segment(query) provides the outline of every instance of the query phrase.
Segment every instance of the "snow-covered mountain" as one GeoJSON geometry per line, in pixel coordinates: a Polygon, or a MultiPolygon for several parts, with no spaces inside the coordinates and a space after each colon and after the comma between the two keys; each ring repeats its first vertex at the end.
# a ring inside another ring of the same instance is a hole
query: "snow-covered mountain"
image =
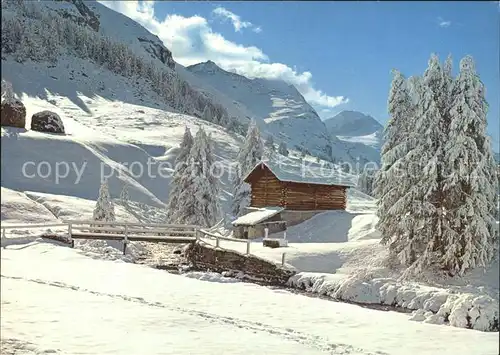
{"type": "Polygon", "coordinates": [[[338,139],[346,143],[348,151],[355,150],[361,156],[366,158],[370,161],[378,162],[380,159],[380,150],[382,143],[382,136],[384,127],[375,119],[370,116],[357,111],[351,111],[345,110],[332,117],[325,120],[324,122],[332,139],[338,139]]]}
{"type": "MultiPolygon", "coordinates": [[[[25,2],[24,13],[19,8],[17,1],[2,1],[2,29],[11,35],[3,36],[2,55],[11,54],[15,60],[24,62],[27,66],[26,57],[37,61],[49,60],[58,73],[80,71],[69,64],[59,69],[58,60],[68,54],[106,67],[119,76],[131,78],[125,90],[111,92],[100,76],[86,73],[80,75],[88,75],[87,85],[104,97],[115,99],[132,96],[127,102],[157,108],[163,108],[201,118],[205,107],[210,106],[213,116],[211,122],[217,123],[236,132],[243,133],[250,120],[255,117],[264,135],[273,135],[276,142],[285,141],[290,149],[304,150],[311,155],[328,160],[341,161],[372,160],[370,151],[364,153],[364,147],[331,136],[316,112],[306,101],[294,86],[278,80],[252,79],[222,70],[211,61],[186,68],[173,60],[171,51],[166,48],[159,38],[131,19],[106,7],[95,1],[70,0],[58,1],[25,2]],[[73,28],[60,33],[55,29],[52,19],[71,21],[87,29],[87,34],[73,28]],[[114,47],[120,54],[110,61],[109,54],[101,53],[102,49],[96,51],[94,42],[100,42],[101,48],[114,47]],[[25,38],[17,44],[11,44],[3,38],[25,38]],[[141,67],[134,65],[140,58],[143,62],[141,67]],[[89,42],[85,47],[78,44],[83,41],[89,42]],[[50,47],[39,43],[50,42],[50,47]],[[146,91],[143,86],[151,86],[146,91]],[[154,95],[146,94],[152,90],[154,95]],[[55,32],[57,36],[48,35],[55,32]]],[[[38,88],[41,97],[46,95],[45,90],[38,88]]],[[[52,83],[47,89],[59,85],[52,83]]],[[[37,91],[28,87],[29,92],[37,91]]],[[[74,75],[70,75],[70,80],[74,80],[74,75]]]]}
{"type": "Polygon", "coordinates": [[[238,74],[223,70],[212,61],[208,61],[187,67],[189,71],[228,97],[232,99],[233,103],[255,118],[264,131],[274,136],[276,142],[285,141],[289,146],[300,150],[304,149],[311,154],[327,158],[331,155],[338,160],[344,160],[349,159],[342,146],[337,146],[337,140],[331,141],[325,126],[314,109],[307,102],[295,87],[281,80],[273,80],[258,78],[250,79],[238,74]]]}
{"type": "Polygon", "coordinates": [[[370,116],[357,111],[344,110],[332,117],[324,120],[325,125],[330,133],[340,136],[364,136],[382,132],[383,127],[377,120],[370,116]]]}

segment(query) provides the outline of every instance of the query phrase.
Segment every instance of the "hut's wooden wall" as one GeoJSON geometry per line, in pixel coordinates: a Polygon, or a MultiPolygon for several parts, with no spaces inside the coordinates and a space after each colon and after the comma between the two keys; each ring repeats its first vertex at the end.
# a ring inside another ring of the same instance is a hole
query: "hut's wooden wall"
{"type": "Polygon", "coordinates": [[[262,171],[256,172],[255,176],[252,176],[251,185],[252,195],[251,206],[255,207],[278,206],[284,206],[284,201],[282,198],[282,192],[281,183],[271,171],[267,168],[263,168],[262,171]]]}
{"type": "Polygon", "coordinates": [[[346,208],[346,187],[324,185],[282,182],[283,189],[285,189],[286,199],[286,208],[292,210],[321,210],[344,209],[346,208]]]}
{"type": "Polygon", "coordinates": [[[321,210],[346,209],[346,187],[302,183],[284,182],[280,181],[265,165],[262,169],[258,169],[248,178],[252,188],[251,202],[251,206],[255,207],[278,206],[282,206],[290,210],[321,210]]]}

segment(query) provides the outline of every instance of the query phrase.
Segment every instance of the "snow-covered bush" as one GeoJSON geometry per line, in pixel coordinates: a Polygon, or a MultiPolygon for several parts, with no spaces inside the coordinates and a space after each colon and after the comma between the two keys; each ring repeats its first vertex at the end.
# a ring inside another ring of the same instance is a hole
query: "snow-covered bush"
{"type": "Polygon", "coordinates": [[[344,301],[353,302],[363,304],[382,305],[402,308],[415,311],[410,318],[411,320],[437,324],[446,324],[457,327],[473,329],[483,331],[499,331],[499,311],[498,300],[484,294],[462,293],[457,294],[450,290],[417,285],[413,283],[401,283],[391,278],[372,278],[367,275],[357,275],[349,276],[333,274],[299,273],[290,278],[288,282],[289,286],[344,301]]]}

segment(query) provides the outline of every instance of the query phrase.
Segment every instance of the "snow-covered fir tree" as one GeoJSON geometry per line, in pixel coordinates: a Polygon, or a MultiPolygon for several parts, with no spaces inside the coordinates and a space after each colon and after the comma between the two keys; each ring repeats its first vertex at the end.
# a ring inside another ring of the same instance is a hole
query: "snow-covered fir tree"
{"type": "Polygon", "coordinates": [[[454,274],[463,274],[467,269],[488,265],[495,256],[498,249],[498,230],[494,218],[498,195],[498,181],[495,177],[496,173],[496,165],[491,148],[491,142],[486,133],[487,122],[486,117],[488,107],[485,97],[485,88],[476,71],[472,57],[467,56],[460,61],[460,72],[453,85],[451,93],[452,101],[450,107],[450,129],[444,150],[445,154],[444,159],[447,174],[444,183],[444,193],[446,201],[446,226],[443,237],[444,246],[440,261],[442,266],[454,274]]]}
{"type": "Polygon", "coordinates": [[[372,196],[373,194],[373,190],[374,178],[376,174],[376,173],[373,169],[369,169],[365,168],[359,176],[357,186],[358,189],[368,195],[372,196]]]}
{"type": "Polygon", "coordinates": [[[1,101],[11,101],[15,99],[14,90],[13,92],[12,84],[9,82],[3,79],[2,78],[1,85],[1,101]]]}
{"type": "Polygon", "coordinates": [[[128,188],[128,183],[125,183],[122,188],[120,195],[120,201],[123,207],[127,208],[129,207],[130,198],[128,188]]]}
{"type": "Polygon", "coordinates": [[[410,232],[404,230],[403,224],[409,205],[395,205],[410,187],[409,172],[404,162],[409,146],[409,126],[412,122],[414,113],[414,104],[405,78],[399,71],[394,70],[388,102],[388,110],[390,117],[384,131],[384,144],[381,151],[381,168],[375,177],[373,194],[377,199],[378,208],[377,213],[379,219],[378,228],[383,234],[382,243],[390,245],[391,251],[397,255],[400,251],[398,247],[402,238],[409,238],[410,232]]]}
{"type": "Polygon", "coordinates": [[[264,151],[259,129],[255,121],[252,121],[249,126],[245,140],[239,152],[237,160],[237,166],[236,173],[233,179],[233,193],[232,212],[234,216],[238,216],[243,212],[245,207],[249,206],[250,202],[250,188],[243,180],[244,178],[256,164],[262,160],[264,151]]]}
{"type": "Polygon", "coordinates": [[[274,140],[273,136],[272,135],[268,135],[266,139],[264,144],[265,148],[266,148],[274,152],[275,151],[274,140]]]}
{"type": "Polygon", "coordinates": [[[169,198],[166,209],[166,217],[167,221],[171,222],[174,214],[177,207],[179,195],[180,195],[181,191],[180,181],[182,177],[188,163],[189,154],[191,149],[193,145],[193,138],[190,129],[186,126],[182,141],[179,148],[179,152],[175,160],[174,172],[170,184],[169,198]]]}
{"type": "Polygon", "coordinates": [[[175,210],[174,209],[170,220],[174,223],[179,223],[194,224],[206,227],[210,227],[216,224],[221,214],[218,198],[219,194],[218,180],[211,173],[214,161],[210,139],[201,127],[197,133],[190,151],[187,165],[180,175],[177,185],[179,193],[175,210]]]}
{"type": "Polygon", "coordinates": [[[411,206],[408,219],[413,227],[411,238],[407,241],[403,240],[402,247],[403,252],[399,255],[402,262],[410,266],[409,273],[419,273],[421,269],[437,262],[438,253],[443,253],[445,246],[442,241],[443,219],[444,212],[443,208],[442,181],[442,173],[443,145],[446,139],[445,122],[448,96],[444,76],[444,71],[436,55],[432,55],[421,81],[421,85],[416,91],[420,93],[415,115],[415,125],[409,135],[412,146],[406,157],[408,164],[416,165],[419,170],[411,172],[411,189],[399,200],[405,204],[411,206]]]}
{"type": "Polygon", "coordinates": [[[109,192],[107,181],[103,181],[101,185],[99,190],[99,194],[93,214],[93,220],[98,221],[104,221],[108,222],[115,221],[115,216],[114,205],[111,199],[109,192]]]}
{"type": "Polygon", "coordinates": [[[206,106],[205,107],[202,113],[202,119],[209,122],[215,121],[214,120],[210,107],[206,106]]]}
{"type": "Polygon", "coordinates": [[[289,152],[287,148],[287,144],[285,142],[281,142],[278,147],[278,153],[284,156],[288,156],[289,154],[289,152]]]}
{"type": "Polygon", "coordinates": [[[396,71],[389,97],[389,112],[391,116],[385,131],[385,143],[382,149],[382,166],[375,180],[375,195],[378,199],[379,230],[383,233],[382,242],[388,244],[391,254],[408,267],[407,273],[419,273],[422,269],[433,266],[447,270],[452,274],[463,274],[467,269],[487,265],[498,252],[498,232],[495,227],[494,215],[498,201],[498,182],[495,178],[496,166],[491,149],[491,143],[486,134],[486,116],[487,106],[484,95],[484,87],[475,71],[474,63],[471,57],[464,58],[460,64],[460,75],[453,80],[451,56],[442,67],[437,57],[432,55],[427,69],[421,78],[415,77],[407,81],[396,71]]]}
{"type": "Polygon", "coordinates": [[[273,160],[275,159],[276,149],[274,145],[274,141],[273,136],[269,135],[268,135],[264,143],[264,148],[263,159],[266,160],[273,160]]]}

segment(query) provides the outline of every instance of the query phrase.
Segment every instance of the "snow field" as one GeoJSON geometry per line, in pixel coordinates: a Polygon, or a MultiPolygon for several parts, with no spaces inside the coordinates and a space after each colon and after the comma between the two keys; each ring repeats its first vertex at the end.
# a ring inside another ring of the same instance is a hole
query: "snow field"
{"type": "Polygon", "coordinates": [[[217,354],[222,350],[242,354],[268,353],[273,354],[316,353],[345,354],[496,354],[498,343],[497,334],[480,332],[408,321],[404,314],[371,310],[352,305],[297,295],[289,292],[240,282],[224,282],[221,276],[203,282],[194,275],[184,277],[128,263],[91,259],[74,250],[43,243],[20,247],[12,246],[2,251],[2,337],[24,342],[41,351],[51,350],[61,354],[75,353],[86,354],[189,354],[194,352],[202,354],[217,354]]]}
{"type": "MultiPolygon", "coordinates": [[[[289,280],[289,286],[305,290],[309,292],[349,302],[395,306],[414,312],[411,320],[442,324],[485,331],[498,330],[499,315],[498,298],[498,262],[485,270],[478,270],[459,280],[429,275],[417,280],[400,280],[403,269],[389,268],[387,248],[379,244],[379,232],[375,231],[376,216],[369,213],[358,214],[341,211],[331,211],[319,214],[300,224],[287,228],[288,247],[274,249],[263,247],[260,239],[252,242],[250,250],[252,254],[279,264],[284,253],[287,266],[295,268],[299,273],[289,280]]],[[[245,253],[246,244],[228,241],[220,241],[220,247],[245,253]]],[[[283,233],[277,233],[269,237],[281,237],[283,233]]],[[[215,245],[215,241],[207,238],[206,242],[215,245]]],[[[351,202],[356,194],[350,194],[351,202]]]]}

